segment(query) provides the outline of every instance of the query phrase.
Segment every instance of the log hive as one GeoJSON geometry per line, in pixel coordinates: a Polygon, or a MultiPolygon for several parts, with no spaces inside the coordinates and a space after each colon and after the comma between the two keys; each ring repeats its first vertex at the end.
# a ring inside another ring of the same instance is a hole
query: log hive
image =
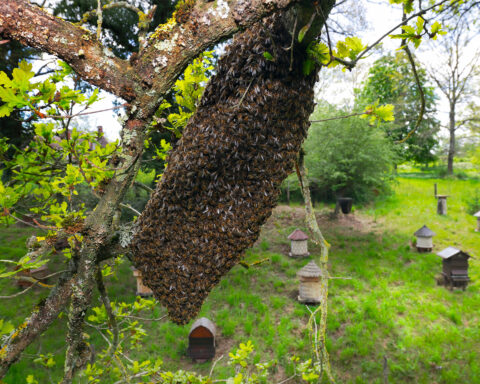
{"type": "Polygon", "coordinates": [[[294,52],[291,72],[290,54],[291,36],[276,15],[236,37],[219,63],[216,74],[208,84],[196,113],[186,126],[182,137],[168,157],[168,166],[138,222],[138,229],[132,243],[135,265],[141,271],[145,284],[152,289],[156,298],[167,307],[171,320],[183,325],[196,315],[209,292],[240,259],[247,248],[251,247],[258,237],[261,227],[276,204],[280,185],[293,168],[295,158],[305,137],[309,124],[308,119],[313,110],[313,88],[317,72],[306,77],[302,72],[303,57],[300,49],[294,52]],[[275,58],[269,61],[263,56],[267,51],[275,58]]]}

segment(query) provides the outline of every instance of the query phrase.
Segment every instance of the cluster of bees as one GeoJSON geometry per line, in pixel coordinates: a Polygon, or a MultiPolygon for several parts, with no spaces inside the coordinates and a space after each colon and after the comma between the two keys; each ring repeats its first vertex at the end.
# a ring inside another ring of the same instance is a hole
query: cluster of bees
{"type": "Polygon", "coordinates": [[[293,55],[293,71],[289,70],[291,57],[289,50],[282,49],[291,45],[291,36],[284,28],[276,16],[237,36],[218,65],[217,74],[209,83],[196,113],[184,129],[183,136],[167,159],[169,165],[138,222],[138,230],[132,243],[135,264],[142,274],[144,283],[153,290],[155,297],[167,307],[171,320],[183,325],[196,315],[209,292],[232,267],[240,261],[245,250],[253,245],[259,235],[261,226],[270,215],[278,197],[280,184],[291,171],[308,127],[308,118],[313,109],[313,89],[315,74],[308,76],[302,74],[302,58],[300,54],[293,55]],[[274,60],[264,58],[264,51],[274,54],[274,60]]]}

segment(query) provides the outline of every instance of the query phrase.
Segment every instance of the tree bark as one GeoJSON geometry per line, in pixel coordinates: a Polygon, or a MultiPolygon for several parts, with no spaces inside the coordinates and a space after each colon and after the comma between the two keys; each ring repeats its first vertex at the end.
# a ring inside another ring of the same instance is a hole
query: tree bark
{"type": "Polygon", "coordinates": [[[328,311],[328,283],[329,277],[328,266],[329,244],[325,239],[318,225],[311,198],[309,183],[303,159],[303,154],[301,151],[296,169],[298,179],[300,184],[305,206],[305,221],[312,235],[312,240],[316,244],[320,246],[321,250],[320,256],[316,261],[322,272],[320,277],[321,295],[321,301],[318,307],[310,316],[310,323],[315,316],[320,311],[320,321],[318,327],[318,331],[315,337],[317,343],[314,347],[316,356],[320,365],[322,374],[324,373],[330,384],[335,382],[331,369],[329,355],[326,346],[327,313],[328,311]]]}

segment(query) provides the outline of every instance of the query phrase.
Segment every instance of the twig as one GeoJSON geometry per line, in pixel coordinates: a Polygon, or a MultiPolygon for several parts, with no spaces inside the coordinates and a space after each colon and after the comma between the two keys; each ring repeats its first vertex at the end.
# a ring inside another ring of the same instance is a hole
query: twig
{"type": "MultiPolygon", "coordinates": [[[[419,114],[416,121],[414,128],[401,140],[396,142],[398,144],[404,143],[416,132],[420,125],[423,119],[426,104],[424,92],[422,87],[413,57],[406,41],[402,38],[402,45],[403,49],[407,54],[414,76],[417,87],[419,92],[421,104],[419,114]]],[[[406,14],[404,9],[402,19],[406,22],[406,14]]]]}
{"type": "Polygon", "coordinates": [[[130,205],[128,204],[120,203],[119,205],[124,208],[128,209],[135,213],[136,215],[140,216],[141,214],[141,212],[140,212],[134,208],[130,205]]]}
{"type": "Polygon", "coordinates": [[[82,112],[77,114],[69,115],[45,115],[45,118],[60,119],[70,119],[75,117],[87,115],[104,112],[106,111],[118,109],[123,107],[128,106],[128,103],[123,103],[123,104],[109,108],[94,111],[86,112],[82,112]]]}
{"type": "Polygon", "coordinates": [[[118,326],[115,315],[113,312],[110,300],[103,281],[102,271],[101,271],[100,267],[97,267],[95,279],[100,296],[102,302],[106,310],[107,315],[109,320],[109,325],[113,335],[113,339],[106,353],[107,356],[112,356],[117,349],[119,340],[119,333],[118,326]]]}
{"type": "Polygon", "coordinates": [[[35,283],[34,283],[30,286],[22,291],[12,295],[6,296],[0,296],[0,299],[9,299],[17,297],[27,292],[35,286],[38,282],[37,282],[35,283]]]}
{"type": "Polygon", "coordinates": [[[216,359],[212,365],[211,369],[209,373],[209,377],[211,377],[213,373],[214,369],[216,365],[224,356],[225,355],[221,355],[218,359],[216,359]]]}
{"type": "MultiPolygon", "coordinates": [[[[378,39],[361,52],[359,54],[354,60],[350,61],[343,60],[336,58],[334,59],[349,68],[353,68],[363,56],[367,53],[389,35],[407,22],[416,17],[421,16],[433,9],[440,6],[445,3],[452,0],[444,0],[431,6],[416,13],[411,15],[407,18],[384,34],[378,39]]],[[[461,0],[455,0],[448,6],[450,7],[461,0]]]]}
{"type": "Polygon", "coordinates": [[[152,318],[147,318],[136,316],[131,315],[127,315],[125,316],[121,316],[121,318],[128,318],[140,320],[145,321],[149,321],[154,322],[162,320],[166,318],[167,316],[168,315],[164,315],[158,318],[150,319],[152,318]]]}
{"type": "Polygon", "coordinates": [[[290,377],[283,380],[275,384],[283,384],[293,379],[299,375],[295,374],[291,376],[290,377]]]}
{"type": "Polygon", "coordinates": [[[235,107],[235,108],[239,108],[243,101],[254,79],[255,78],[252,78],[247,88],[241,98],[239,102],[235,107]]]}
{"type": "Polygon", "coordinates": [[[290,62],[289,71],[292,71],[293,69],[293,56],[294,48],[295,36],[298,19],[298,14],[295,15],[295,20],[293,30],[291,44],[290,51],[291,49],[290,56],[290,62]]]}
{"type": "Polygon", "coordinates": [[[10,213],[8,213],[8,216],[11,217],[21,223],[34,228],[38,228],[44,230],[46,229],[41,226],[34,225],[19,218],[15,216],[10,213]]]}
{"type": "Polygon", "coordinates": [[[360,113],[355,113],[347,115],[340,116],[329,118],[317,120],[311,120],[310,123],[314,123],[330,121],[334,120],[350,118],[351,117],[360,116],[365,114],[369,114],[366,112],[362,112],[360,113]]]}
{"type": "Polygon", "coordinates": [[[155,190],[151,188],[143,183],[136,181],[135,180],[134,185],[150,193],[153,193],[154,191],[155,190]]]}

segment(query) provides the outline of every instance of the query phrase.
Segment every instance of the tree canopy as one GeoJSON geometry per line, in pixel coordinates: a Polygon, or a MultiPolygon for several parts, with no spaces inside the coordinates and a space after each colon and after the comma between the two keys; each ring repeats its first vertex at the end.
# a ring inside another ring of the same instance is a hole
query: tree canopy
{"type": "Polygon", "coordinates": [[[418,68],[419,79],[424,93],[426,110],[421,123],[413,135],[409,135],[415,128],[420,108],[420,93],[408,59],[404,52],[398,52],[394,55],[387,55],[377,60],[370,69],[368,78],[356,92],[356,104],[360,109],[378,100],[380,104],[394,104],[394,121],[381,124],[387,135],[393,143],[398,143],[396,147],[399,154],[399,159],[425,164],[435,160],[434,149],[438,142],[436,136],[440,128],[440,122],[435,118],[437,97],[434,92],[434,88],[429,84],[424,68],[418,68]]]}

